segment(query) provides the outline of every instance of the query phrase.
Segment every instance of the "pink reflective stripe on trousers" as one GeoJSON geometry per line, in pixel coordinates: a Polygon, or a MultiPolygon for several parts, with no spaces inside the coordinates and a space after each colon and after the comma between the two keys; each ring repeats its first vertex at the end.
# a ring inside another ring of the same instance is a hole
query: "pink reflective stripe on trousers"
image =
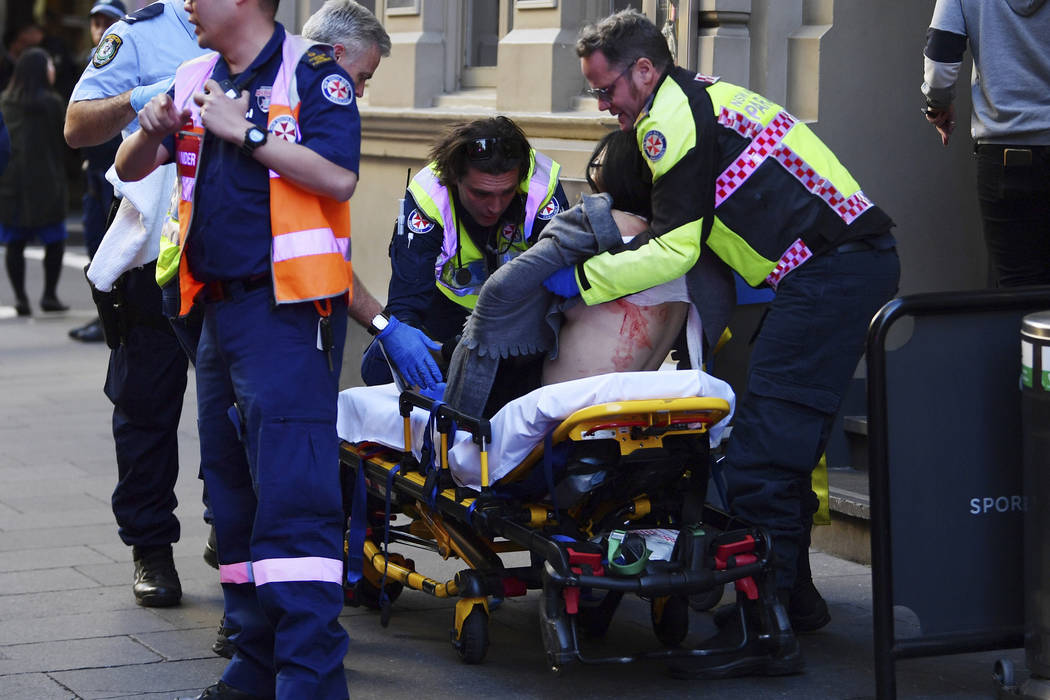
{"type": "Polygon", "coordinates": [[[274,263],[303,256],[337,253],[345,258],[349,249],[349,239],[336,238],[330,228],[318,228],[282,234],[273,238],[273,249],[272,258],[274,263]]]}
{"type": "Polygon", "coordinates": [[[253,572],[251,562],[240,562],[232,564],[220,564],[219,568],[220,580],[221,583],[243,584],[253,582],[253,572]]]}
{"type": "Polygon", "coordinates": [[[318,557],[301,557],[297,558],[278,558],[255,561],[252,566],[257,587],[270,583],[316,581],[341,584],[343,572],[343,564],[341,560],[318,557]]]}

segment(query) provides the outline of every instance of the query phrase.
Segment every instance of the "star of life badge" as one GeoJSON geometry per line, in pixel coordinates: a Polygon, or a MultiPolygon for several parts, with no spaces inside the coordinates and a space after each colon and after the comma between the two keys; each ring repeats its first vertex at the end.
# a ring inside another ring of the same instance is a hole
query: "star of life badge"
{"type": "Polygon", "coordinates": [[[354,95],[351,83],[345,78],[337,74],[333,74],[326,77],[322,82],[322,92],[325,98],[331,102],[338,105],[347,105],[351,103],[354,95]]]}
{"type": "Polygon", "coordinates": [[[429,232],[434,228],[435,224],[427,218],[417,209],[413,209],[407,219],[408,228],[415,234],[423,234],[429,232]]]}
{"type": "Polygon", "coordinates": [[[642,148],[647,158],[654,162],[660,160],[666,152],[667,144],[665,136],[660,132],[656,130],[651,130],[643,137],[642,148]]]}

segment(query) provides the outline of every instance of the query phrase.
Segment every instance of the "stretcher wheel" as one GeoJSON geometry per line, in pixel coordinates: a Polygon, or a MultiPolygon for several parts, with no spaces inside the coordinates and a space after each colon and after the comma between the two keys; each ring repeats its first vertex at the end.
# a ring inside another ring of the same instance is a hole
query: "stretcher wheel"
{"type": "Polygon", "coordinates": [[[605,638],[614,613],[623,597],[623,592],[608,591],[599,603],[595,605],[580,604],[577,615],[577,626],[589,637],[595,639],[605,638]]]}
{"type": "MultiPolygon", "coordinates": [[[[352,605],[360,605],[373,610],[381,610],[381,600],[379,584],[382,579],[382,572],[379,571],[367,560],[364,565],[362,578],[357,582],[352,590],[346,593],[346,603],[352,605]]],[[[400,595],[404,587],[400,582],[395,581],[388,577],[383,587],[389,603],[393,603],[400,595]]],[[[400,554],[393,553],[389,555],[390,562],[414,570],[414,563],[400,554]]]]}
{"type": "Polygon", "coordinates": [[[661,643],[666,647],[678,647],[687,635],[689,630],[689,607],[687,599],[683,596],[654,597],[651,601],[651,617],[655,634],[661,643]]]}
{"type": "Polygon", "coordinates": [[[488,615],[482,605],[475,605],[471,611],[464,620],[461,628],[459,638],[455,643],[456,648],[462,661],[468,664],[480,664],[486,655],[489,644],[488,621],[488,615]]]}
{"type": "Polygon", "coordinates": [[[694,610],[701,612],[707,611],[713,609],[721,600],[724,594],[725,586],[717,586],[709,590],[694,594],[689,596],[689,606],[694,610]]]}

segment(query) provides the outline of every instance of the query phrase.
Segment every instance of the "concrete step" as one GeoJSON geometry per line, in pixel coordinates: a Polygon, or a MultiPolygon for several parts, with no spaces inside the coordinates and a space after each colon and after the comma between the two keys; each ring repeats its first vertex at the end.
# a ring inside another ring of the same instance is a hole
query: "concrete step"
{"type": "Polygon", "coordinates": [[[830,554],[863,564],[870,564],[870,504],[868,492],[868,476],[866,472],[849,467],[829,469],[829,503],[831,514],[831,525],[814,527],[812,536],[813,546],[830,554]]]}

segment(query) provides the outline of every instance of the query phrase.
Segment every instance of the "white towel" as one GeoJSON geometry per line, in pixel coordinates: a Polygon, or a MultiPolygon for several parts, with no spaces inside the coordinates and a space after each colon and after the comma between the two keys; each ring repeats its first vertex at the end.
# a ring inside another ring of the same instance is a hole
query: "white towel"
{"type": "Polygon", "coordinates": [[[118,178],[113,166],[106,173],[107,179],[124,198],[89,267],[87,275],[96,288],[104,292],[110,291],[118,278],[126,271],[146,264],[156,259],[159,252],[159,241],[161,229],[170,204],[176,176],[174,163],[160,167],[140,181],[125,183],[118,178]]]}

